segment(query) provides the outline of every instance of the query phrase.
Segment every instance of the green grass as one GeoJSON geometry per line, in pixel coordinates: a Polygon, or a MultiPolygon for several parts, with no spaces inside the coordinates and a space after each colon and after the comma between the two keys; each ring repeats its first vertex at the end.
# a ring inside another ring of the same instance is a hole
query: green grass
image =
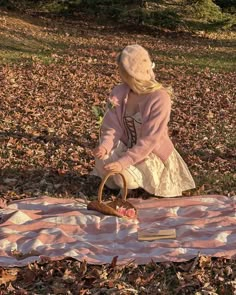
{"type": "Polygon", "coordinates": [[[200,31],[215,32],[219,30],[226,30],[229,28],[233,27],[236,23],[236,18],[233,16],[229,17],[231,18],[225,18],[221,20],[215,21],[210,22],[208,21],[193,19],[186,19],[184,23],[189,30],[194,32],[195,31],[200,31]]]}
{"type": "Polygon", "coordinates": [[[223,49],[215,51],[206,47],[205,50],[200,51],[199,49],[195,52],[191,52],[189,53],[185,51],[173,50],[168,52],[159,50],[155,52],[155,55],[159,57],[158,62],[165,64],[178,65],[184,66],[185,65],[193,67],[197,67],[203,69],[207,67],[212,70],[223,71],[234,71],[236,62],[236,55],[233,51],[231,52],[227,51],[223,49]]]}
{"type": "MultiPolygon", "coordinates": [[[[66,31],[72,34],[65,33],[63,23],[58,24],[56,20],[46,21],[29,17],[10,14],[5,14],[0,12],[0,38],[0,63],[30,61],[36,58],[46,63],[50,63],[54,60],[52,56],[54,52],[58,55],[66,54],[71,46],[77,46],[78,42],[86,43],[87,37],[86,35],[83,40],[78,40],[74,33],[75,28],[71,26],[67,26],[66,31]]],[[[236,56],[233,50],[236,44],[234,40],[235,34],[228,40],[224,40],[225,36],[224,31],[217,36],[218,40],[208,40],[203,38],[201,44],[201,49],[195,48],[195,43],[189,45],[187,40],[183,40],[183,46],[180,51],[175,45],[172,50],[158,50],[154,53],[161,58],[158,62],[165,64],[195,67],[202,69],[207,67],[213,70],[220,71],[234,71],[234,66],[236,63],[236,56]]]]}
{"type": "Polygon", "coordinates": [[[0,35],[0,62],[4,63],[11,62],[20,62],[30,60],[37,58],[42,61],[48,62],[53,60],[52,55],[53,53],[61,54],[67,51],[68,45],[66,42],[54,42],[49,39],[47,40],[36,40],[28,36],[24,37],[19,41],[14,40],[14,38],[8,38],[0,35]]]}
{"type": "Polygon", "coordinates": [[[211,193],[222,194],[223,191],[225,195],[230,192],[232,193],[233,191],[236,192],[236,175],[233,173],[223,174],[219,172],[215,171],[209,171],[206,173],[201,173],[200,170],[198,174],[194,176],[195,181],[198,187],[201,185],[204,185],[204,190],[203,188],[204,193],[208,193],[209,192],[211,193]]]}
{"type": "Polygon", "coordinates": [[[0,32],[0,63],[6,63],[31,61],[32,59],[36,58],[46,63],[53,61],[52,54],[56,53],[58,55],[66,53],[72,42],[71,38],[56,28],[46,27],[44,22],[37,19],[35,20],[29,17],[23,17],[8,13],[7,16],[0,11],[0,32]]]}

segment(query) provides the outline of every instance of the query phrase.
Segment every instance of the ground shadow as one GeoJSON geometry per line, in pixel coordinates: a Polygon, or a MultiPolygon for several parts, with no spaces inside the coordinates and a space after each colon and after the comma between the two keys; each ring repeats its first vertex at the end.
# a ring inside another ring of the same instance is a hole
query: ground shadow
{"type": "MultiPolygon", "coordinates": [[[[24,198],[39,197],[45,195],[58,198],[81,198],[88,201],[95,200],[98,198],[98,189],[101,183],[101,178],[89,174],[82,174],[78,172],[70,171],[61,174],[59,171],[51,169],[30,169],[32,170],[13,168],[6,168],[4,169],[0,169],[0,198],[4,198],[8,201],[18,200],[24,198]]],[[[140,197],[146,199],[153,196],[140,188],[128,192],[128,197],[136,198],[140,197]]],[[[111,190],[104,185],[102,197],[104,201],[111,200],[112,196],[119,196],[120,190],[111,190]]]]}
{"type": "MultiPolygon", "coordinates": [[[[98,188],[101,181],[98,177],[88,175],[90,174],[84,175],[74,171],[69,171],[62,173],[57,170],[40,168],[36,169],[6,168],[0,170],[0,196],[10,200],[29,197],[36,197],[44,195],[47,195],[51,197],[68,198],[76,198],[85,197],[89,200],[97,198],[98,188]]],[[[104,187],[104,196],[107,197],[112,193],[116,193],[116,191],[111,191],[104,187]]]]}

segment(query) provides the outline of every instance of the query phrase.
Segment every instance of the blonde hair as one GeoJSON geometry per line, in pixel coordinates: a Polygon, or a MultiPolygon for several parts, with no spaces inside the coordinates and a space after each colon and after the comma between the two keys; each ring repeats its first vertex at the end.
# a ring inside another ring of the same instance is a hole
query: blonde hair
{"type": "Polygon", "coordinates": [[[154,92],[157,90],[162,89],[166,89],[166,90],[170,96],[173,96],[173,91],[171,87],[166,88],[160,83],[156,81],[154,76],[149,80],[139,80],[129,75],[125,69],[120,61],[120,54],[117,59],[118,67],[119,67],[119,71],[122,81],[129,86],[132,91],[138,94],[146,94],[154,92]]]}

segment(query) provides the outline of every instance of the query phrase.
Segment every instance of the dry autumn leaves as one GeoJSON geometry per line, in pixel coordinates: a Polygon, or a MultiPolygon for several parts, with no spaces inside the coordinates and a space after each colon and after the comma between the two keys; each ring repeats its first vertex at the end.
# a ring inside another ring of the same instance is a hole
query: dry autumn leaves
{"type": "MultiPolygon", "coordinates": [[[[34,197],[44,194],[56,197],[81,197],[96,198],[99,180],[88,176],[94,164],[91,149],[95,147],[98,137],[98,117],[94,114],[93,107],[104,109],[106,99],[113,85],[119,81],[115,60],[116,52],[129,43],[137,42],[149,49],[156,65],[157,79],[174,88],[175,96],[170,126],[171,135],[178,149],[188,164],[197,182],[197,190],[188,194],[216,194],[234,195],[236,190],[235,167],[235,111],[236,75],[231,64],[235,57],[233,39],[221,37],[208,38],[168,32],[148,31],[139,32],[127,29],[118,31],[116,27],[106,27],[84,21],[73,21],[40,19],[36,20],[1,14],[1,40],[11,40],[12,44],[2,43],[0,47],[1,52],[0,81],[0,196],[4,203],[18,198],[34,197]]],[[[222,259],[212,259],[199,255],[196,260],[185,263],[150,263],[144,266],[137,266],[134,261],[127,265],[116,265],[117,256],[109,265],[95,266],[69,259],[53,261],[46,257],[39,263],[31,264],[23,268],[0,269],[0,294],[193,294],[234,294],[236,287],[235,281],[236,271],[235,262],[222,259]]],[[[138,190],[135,195],[145,194],[138,190]]]]}

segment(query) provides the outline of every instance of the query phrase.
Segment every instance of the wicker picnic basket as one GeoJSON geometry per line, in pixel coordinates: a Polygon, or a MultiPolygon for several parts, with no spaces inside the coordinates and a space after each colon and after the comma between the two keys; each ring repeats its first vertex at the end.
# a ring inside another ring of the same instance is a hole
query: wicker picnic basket
{"type": "Polygon", "coordinates": [[[129,202],[126,200],[127,194],[127,185],[126,180],[123,174],[119,172],[109,172],[103,179],[99,187],[98,192],[98,200],[92,201],[87,205],[87,209],[90,210],[94,210],[104,214],[105,215],[110,215],[120,217],[125,216],[118,211],[119,208],[123,208],[127,210],[132,209],[133,209],[135,214],[132,218],[136,217],[137,211],[135,207],[129,202]],[[113,201],[105,202],[102,199],[102,195],[104,186],[108,178],[114,174],[118,174],[122,177],[123,183],[124,184],[122,196],[121,198],[117,198],[113,201]]]}

